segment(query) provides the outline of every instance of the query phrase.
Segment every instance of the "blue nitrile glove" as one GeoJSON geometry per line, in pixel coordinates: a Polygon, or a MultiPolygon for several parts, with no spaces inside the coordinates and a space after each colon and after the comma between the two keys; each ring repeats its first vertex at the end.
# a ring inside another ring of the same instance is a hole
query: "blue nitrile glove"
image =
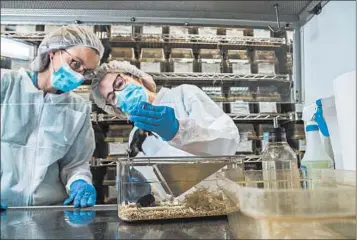
{"type": "Polygon", "coordinates": [[[124,199],[130,202],[137,202],[139,198],[151,193],[151,186],[149,182],[147,180],[142,174],[142,173],[137,170],[133,167],[129,168],[128,183],[125,187],[127,188],[127,199],[124,199]]]}
{"type": "Polygon", "coordinates": [[[87,225],[92,222],[95,218],[95,211],[89,211],[77,210],[75,211],[64,211],[65,216],[65,220],[71,224],[72,224],[75,226],[80,226],[87,225]]]}
{"type": "Polygon", "coordinates": [[[90,207],[95,205],[96,201],[96,191],[93,185],[89,184],[85,181],[80,179],[73,182],[70,186],[70,196],[64,201],[64,205],[67,205],[73,202],[75,208],[82,207],[90,207]]]}
{"type": "Polygon", "coordinates": [[[5,211],[7,209],[7,205],[3,203],[1,203],[1,211],[5,211]]]}
{"type": "Polygon", "coordinates": [[[179,123],[175,116],[174,109],[170,107],[164,106],[155,106],[150,104],[146,102],[141,102],[133,111],[129,113],[129,120],[133,122],[135,126],[144,130],[157,133],[160,137],[166,141],[172,140],[176,134],[179,128],[179,123]]]}

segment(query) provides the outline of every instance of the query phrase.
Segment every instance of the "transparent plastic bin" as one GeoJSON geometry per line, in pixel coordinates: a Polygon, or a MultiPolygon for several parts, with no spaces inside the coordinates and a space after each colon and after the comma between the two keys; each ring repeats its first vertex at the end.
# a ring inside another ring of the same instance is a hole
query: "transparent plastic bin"
{"type": "Polygon", "coordinates": [[[117,47],[113,47],[112,50],[111,54],[112,56],[111,60],[126,61],[135,61],[135,59],[134,48],[127,48],[117,47]]]}
{"type": "Polygon", "coordinates": [[[274,75],[275,73],[275,66],[278,62],[277,58],[274,51],[270,51],[256,50],[254,54],[254,63],[258,64],[257,65],[257,69],[259,74],[270,74],[274,75]]]}
{"type": "Polygon", "coordinates": [[[163,30],[162,26],[148,25],[144,25],[143,27],[142,25],[141,32],[142,33],[141,40],[143,41],[152,42],[156,42],[163,41],[162,36],[163,30]]]}
{"type": "Polygon", "coordinates": [[[129,25],[111,25],[110,31],[111,37],[112,39],[126,41],[132,41],[134,40],[133,35],[133,26],[129,25]]]}
{"type": "Polygon", "coordinates": [[[229,90],[228,100],[231,101],[252,101],[253,99],[253,97],[251,91],[250,92],[249,87],[230,87],[229,90]]]}
{"type": "Polygon", "coordinates": [[[224,197],[221,191],[217,186],[216,172],[222,169],[242,169],[243,164],[242,157],[236,156],[219,157],[213,156],[207,157],[166,157],[119,159],[117,163],[118,215],[121,220],[129,222],[147,220],[191,218],[228,215],[227,209],[228,199],[224,197]]]}
{"type": "Polygon", "coordinates": [[[347,239],[356,238],[356,172],[326,169],[294,170],[284,170],[276,171],[272,179],[267,176],[266,172],[253,170],[240,172],[231,169],[217,174],[217,185],[224,193],[226,197],[230,200],[228,220],[234,238],[239,239],[347,239]]]}
{"type": "Polygon", "coordinates": [[[220,51],[219,49],[201,49],[200,52],[200,58],[201,68],[201,72],[206,73],[221,73],[221,68],[222,60],[221,56],[220,51]]]}
{"type": "Polygon", "coordinates": [[[228,65],[231,70],[232,73],[243,74],[251,74],[251,66],[250,61],[247,50],[228,50],[227,53],[228,61],[228,65]]]}
{"type": "Polygon", "coordinates": [[[141,51],[140,58],[139,63],[140,61],[140,69],[144,71],[145,72],[153,72],[157,73],[162,72],[164,71],[165,61],[164,51],[163,48],[142,48],[141,51]]]}
{"type": "Polygon", "coordinates": [[[193,54],[192,49],[177,48],[172,48],[171,51],[170,58],[170,62],[173,72],[178,73],[190,73],[194,72],[194,59],[195,61],[193,54]]]}

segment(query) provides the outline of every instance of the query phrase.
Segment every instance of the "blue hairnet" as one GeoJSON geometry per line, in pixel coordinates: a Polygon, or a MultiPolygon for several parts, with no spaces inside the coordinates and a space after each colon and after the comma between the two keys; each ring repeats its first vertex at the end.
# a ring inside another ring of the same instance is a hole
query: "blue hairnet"
{"type": "Polygon", "coordinates": [[[104,52],[104,48],[99,38],[88,27],[75,25],[69,25],[67,26],[63,26],[55,31],[47,35],[43,40],[39,46],[37,56],[34,60],[31,65],[31,70],[40,72],[44,70],[48,66],[49,62],[49,52],[54,50],[65,49],[78,46],[83,46],[91,48],[97,51],[101,59],[104,52]]]}

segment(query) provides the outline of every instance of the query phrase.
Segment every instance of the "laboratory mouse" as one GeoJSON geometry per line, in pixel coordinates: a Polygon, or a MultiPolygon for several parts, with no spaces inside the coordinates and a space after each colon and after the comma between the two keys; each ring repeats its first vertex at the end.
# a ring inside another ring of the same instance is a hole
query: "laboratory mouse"
{"type": "Polygon", "coordinates": [[[138,199],[136,203],[137,208],[144,207],[154,206],[152,205],[155,203],[155,199],[153,195],[152,194],[148,194],[138,199]]]}
{"type": "Polygon", "coordinates": [[[154,136],[156,137],[153,133],[145,131],[141,129],[137,129],[134,134],[128,150],[127,151],[130,158],[135,157],[141,152],[145,153],[142,148],[142,145],[148,136],[154,136]]]}

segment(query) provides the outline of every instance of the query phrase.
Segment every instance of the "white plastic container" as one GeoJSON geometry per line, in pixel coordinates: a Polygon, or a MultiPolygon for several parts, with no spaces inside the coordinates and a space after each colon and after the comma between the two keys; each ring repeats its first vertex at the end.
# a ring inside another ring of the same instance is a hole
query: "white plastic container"
{"type": "Polygon", "coordinates": [[[306,134],[307,142],[305,155],[301,161],[301,168],[315,168],[320,169],[329,168],[333,169],[334,168],[334,164],[333,160],[329,157],[325,150],[324,146],[322,144],[317,123],[315,122],[309,122],[306,127],[306,134]]]}

